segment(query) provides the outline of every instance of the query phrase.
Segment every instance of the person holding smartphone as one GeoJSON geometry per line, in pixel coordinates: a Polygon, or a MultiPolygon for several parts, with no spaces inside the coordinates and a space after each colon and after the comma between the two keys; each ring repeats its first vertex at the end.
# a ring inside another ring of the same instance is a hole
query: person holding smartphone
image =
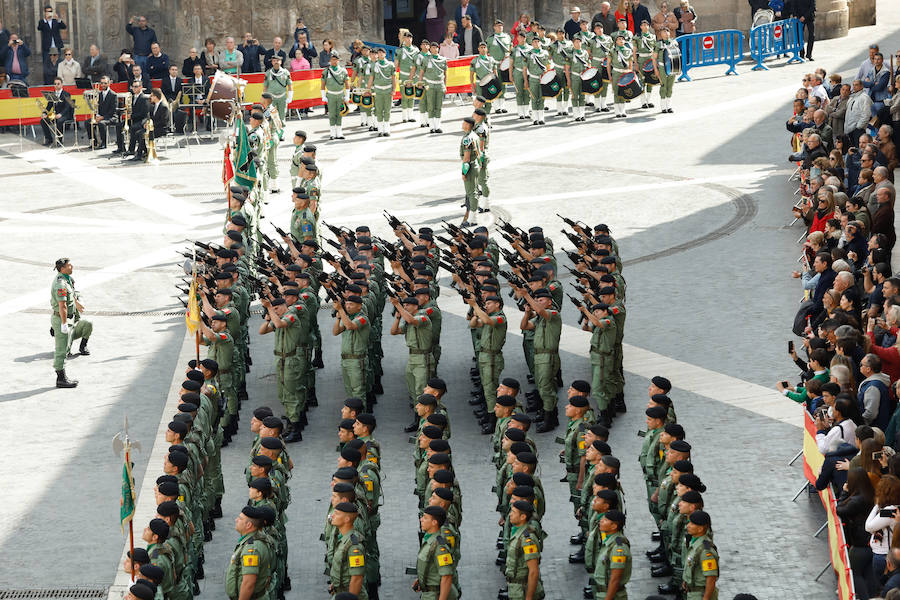
{"type": "Polygon", "coordinates": [[[885,475],[880,480],[875,490],[875,503],[868,516],[865,523],[865,530],[871,534],[869,545],[873,554],[872,564],[875,577],[879,578],[885,571],[887,555],[892,543],[894,526],[900,519],[900,511],[898,507],[900,503],[900,479],[892,475],[885,475]]]}
{"type": "Polygon", "coordinates": [[[848,473],[847,481],[844,485],[836,506],[836,511],[843,524],[846,541],[849,547],[848,555],[853,575],[855,591],[858,597],[862,599],[877,595],[876,579],[873,568],[873,554],[869,544],[870,536],[865,527],[867,518],[875,504],[875,490],[863,468],[853,468],[848,473]]]}

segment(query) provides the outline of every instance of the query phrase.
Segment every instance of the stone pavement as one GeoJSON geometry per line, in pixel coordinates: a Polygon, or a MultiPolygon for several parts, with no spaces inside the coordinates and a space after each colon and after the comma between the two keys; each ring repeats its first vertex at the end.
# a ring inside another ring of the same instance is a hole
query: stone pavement
{"type": "MultiPolygon", "coordinates": [[[[0,353],[8,367],[0,397],[1,443],[7,454],[0,470],[0,545],[7,559],[0,571],[0,589],[26,589],[48,584],[47,565],[53,565],[53,586],[110,585],[123,547],[118,522],[120,465],[109,442],[128,414],[131,435],[146,445],[135,457],[137,483],[159,472],[150,455],[181,355],[187,356],[180,305],[171,297],[178,274],[176,250],[188,239],[217,239],[222,220],[221,151],[216,143],[166,150],[159,166],[126,165],[87,153],[50,151],[7,134],[0,136],[0,176],[5,192],[0,209],[2,285],[0,303],[0,353]],[[75,391],[54,390],[47,309],[53,259],[70,255],[95,328],[91,355],[69,362],[70,375],[82,381],[75,391]]],[[[786,229],[791,188],[784,121],[800,77],[812,65],[778,66],[766,73],[751,72],[745,63],[739,77],[722,78],[719,67],[698,70],[694,83],[677,85],[673,116],[640,111],[623,123],[593,115],[579,126],[556,122],[538,130],[521,126],[514,116],[496,117],[492,141],[492,193],[496,214],[522,225],[540,224],[563,247],[556,213],[609,224],[619,241],[629,283],[628,344],[674,359],[667,374],[678,386],[683,363],[765,387],[794,370],[783,351],[798,292],[788,273],[798,253],[798,229],[786,229]]],[[[723,560],[722,598],[744,590],[770,597],[821,598],[835,587],[827,575],[818,585],[811,581],[828,559],[824,541],[811,538],[824,516],[816,498],[789,501],[803,481],[800,466],[786,466],[801,444],[800,431],[778,411],[765,416],[765,402],[750,404],[724,386],[719,394],[696,382],[704,371],[694,371],[673,394],[703,481],[723,560]]],[[[444,136],[429,136],[408,125],[395,127],[391,139],[374,139],[348,125],[346,143],[322,141],[327,128],[321,116],[288,126],[311,131],[325,176],[324,219],[342,224],[367,222],[381,235],[387,234],[382,207],[418,226],[461,217],[455,128],[466,110],[447,103],[444,136]]],[[[335,408],[343,397],[330,344],[326,371],[320,373],[320,405],[304,442],[291,451],[297,463],[290,514],[292,597],[325,597],[318,542],[328,475],[334,466],[335,408]]],[[[466,406],[468,350],[446,353],[441,369],[450,384],[455,447],[465,496],[463,582],[468,596],[491,598],[501,581],[493,565],[495,531],[486,440],[476,434],[466,406]]],[[[409,418],[402,398],[401,361],[388,361],[387,393],[378,405],[378,437],[385,448],[386,502],[381,539],[385,595],[412,597],[402,568],[413,563],[415,530],[410,449],[398,427],[409,418]]],[[[544,478],[552,506],[565,507],[548,515],[544,568],[549,598],[577,598],[585,574],[565,561],[573,527],[551,436],[541,436],[544,478]]],[[[636,551],[649,548],[647,519],[635,460],[647,375],[657,358],[636,352],[641,360],[628,365],[629,412],[616,425],[611,443],[622,460],[630,511],[628,530],[636,551]]],[[[250,439],[245,430],[226,452],[226,514],[207,549],[206,598],[221,597],[220,572],[237,536],[229,523],[246,496],[240,479],[250,439]]],[[[830,71],[854,73],[870,41],[897,48],[898,8],[881,6],[878,27],[852,30],[850,37],[817,44],[817,63],[830,71]]],[[[274,401],[267,340],[254,340],[250,406],[274,401]]],[[[563,358],[566,380],[586,374],[585,348],[563,358]]],[[[290,208],[286,192],[268,202],[267,217],[283,226],[290,208]]],[[[459,318],[447,318],[444,347],[469,343],[459,318]]],[[[640,558],[630,590],[638,598],[655,588],[640,558]]],[[[518,342],[510,335],[506,356],[509,373],[524,377],[518,342]]],[[[390,339],[388,356],[405,356],[401,340],[390,339]]],[[[284,143],[278,152],[285,174],[291,146],[284,143]]],[[[442,295],[442,306],[459,301],[442,295]]]]}

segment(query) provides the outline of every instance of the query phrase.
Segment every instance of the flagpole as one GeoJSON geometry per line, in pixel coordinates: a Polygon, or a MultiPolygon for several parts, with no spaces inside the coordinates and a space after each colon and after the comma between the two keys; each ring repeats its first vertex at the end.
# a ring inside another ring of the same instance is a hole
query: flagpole
{"type": "MultiPolygon", "coordinates": [[[[136,575],[136,569],[134,559],[134,541],[133,518],[129,520],[129,538],[131,562],[131,581],[134,582],[136,575]]],[[[125,455],[126,464],[130,465],[130,444],[126,442],[125,455]]]]}

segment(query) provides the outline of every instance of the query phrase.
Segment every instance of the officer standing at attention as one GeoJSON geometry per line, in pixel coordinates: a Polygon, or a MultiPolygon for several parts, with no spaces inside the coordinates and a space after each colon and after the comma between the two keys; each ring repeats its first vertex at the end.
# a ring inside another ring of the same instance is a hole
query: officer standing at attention
{"type": "MultiPolygon", "coordinates": [[[[413,35],[408,29],[400,29],[401,44],[395,53],[395,61],[401,89],[408,82],[412,82],[416,70],[417,60],[419,53],[419,49],[412,45],[413,35]]],[[[415,99],[415,95],[407,96],[401,94],[400,104],[401,108],[402,122],[411,122],[415,120],[413,117],[413,108],[415,99]]]]}
{"type": "Polygon", "coordinates": [[[306,132],[302,130],[297,130],[293,137],[294,148],[291,161],[290,173],[291,179],[291,187],[294,188],[298,186],[300,177],[299,173],[304,153],[304,147],[307,137],[306,132]]]}
{"type": "MultiPolygon", "coordinates": [[[[477,181],[478,189],[478,194],[483,197],[482,205],[477,209],[479,213],[484,213],[490,211],[490,191],[488,185],[489,176],[488,171],[489,158],[487,152],[489,144],[490,134],[490,127],[487,122],[487,111],[483,108],[479,107],[474,110],[473,115],[475,122],[474,132],[478,136],[479,144],[479,173],[477,181]]],[[[482,97],[478,96],[475,101],[482,97]]]]}
{"type": "Polygon", "coordinates": [[[686,528],[687,533],[690,537],[683,545],[682,556],[684,561],[683,584],[683,590],[685,594],[685,600],[716,600],[718,596],[716,585],[719,573],[717,549],[710,536],[711,520],[709,514],[701,510],[697,510],[690,515],[686,528]]]}
{"type": "Polygon", "coordinates": [[[337,529],[337,540],[333,553],[329,570],[330,585],[329,592],[333,594],[343,592],[349,592],[357,595],[360,600],[367,600],[366,586],[364,585],[365,571],[365,557],[362,536],[354,527],[358,512],[358,508],[356,504],[349,502],[339,502],[331,515],[331,525],[337,529]]]}
{"type": "MultiPolygon", "coordinates": [[[[272,67],[266,71],[263,86],[264,92],[268,92],[272,97],[272,102],[283,125],[287,119],[287,104],[289,92],[292,88],[291,76],[288,70],[282,68],[282,60],[280,55],[274,54],[272,57],[272,67]]],[[[279,134],[279,140],[283,139],[283,129],[279,134]]]]}
{"type": "Polygon", "coordinates": [[[427,109],[430,128],[430,133],[442,133],[441,124],[441,114],[444,95],[446,88],[446,82],[448,67],[447,60],[439,54],[439,43],[431,40],[430,47],[430,54],[423,59],[422,69],[419,75],[419,82],[424,80],[426,87],[424,94],[427,109]]]}
{"type": "Polygon", "coordinates": [[[540,550],[538,546],[538,536],[529,524],[535,509],[534,504],[523,500],[516,500],[511,506],[508,517],[510,528],[510,538],[508,543],[504,574],[507,582],[507,593],[497,595],[502,600],[541,600],[545,597],[540,572],[540,550]]]}
{"type": "Polygon", "coordinates": [[[612,415],[609,406],[616,392],[615,361],[615,340],[617,333],[616,321],[609,317],[609,306],[601,302],[592,306],[590,311],[583,303],[579,308],[585,318],[583,329],[592,332],[590,347],[590,359],[592,375],[591,384],[592,395],[596,402],[599,413],[599,421],[607,428],[612,427],[612,415]]]}
{"type": "Polygon", "coordinates": [[[374,90],[374,104],[376,125],[379,137],[390,137],[390,115],[393,91],[396,86],[396,73],[394,64],[385,60],[386,50],[382,46],[376,49],[377,60],[372,63],[366,89],[374,90]]]}
{"type": "Polygon", "coordinates": [[[470,214],[474,214],[478,208],[477,182],[479,175],[479,145],[478,136],[474,133],[475,121],[473,117],[465,117],[461,123],[463,134],[460,144],[460,157],[462,162],[461,175],[464,183],[465,193],[466,209],[461,226],[465,227],[475,224],[468,221],[470,214]]]}
{"type": "Polygon", "coordinates": [[[332,51],[329,66],[322,70],[321,96],[323,101],[327,104],[331,140],[338,139],[345,139],[342,133],[342,117],[341,113],[342,101],[349,100],[349,76],[345,68],[339,65],[339,57],[337,52],[332,51]]]}
{"type": "Polygon", "coordinates": [[[602,541],[597,552],[593,574],[593,584],[594,598],[598,600],[602,598],[620,600],[627,600],[626,585],[630,578],[632,565],[630,544],[623,532],[626,519],[625,514],[618,510],[609,510],[600,520],[598,526],[601,533],[602,541]]]}
{"type": "Polygon", "coordinates": [[[545,288],[540,288],[534,294],[534,298],[523,288],[514,288],[527,304],[520,326],[521,330],[534,330],[534,372],[535,384],[543,406],[539,411],[537,433],[551,432],[559,424],[557,405],[556,376],[560,369],[559,342],[561,336],[562,324],[559,311],[553,307],[551,293],[545,288]]]}
{"type": "Polygon", "coordinates": [[[439,506],[426,506],[420,518],[420,526],[423,533],[422,542],[417,556],[416,573],[417,577],[412,586],[413,590],[420,593],[421,600],[456,600],[459,596],[459,591],[453,583],[456,566],[449,541],[439,532],[447,519],[447,511],[439,506]]]}
{"type": "Polygon", "coordinates": [[[671,52],[679,46],[676,41],[670,39],[671,33],[667,27],[660,30],[659,35],[654,52],[654,57],[657,64],[658,76],[660,80],[660,98],[662,113],[673,113],[671,106],[671,102],[676,75],[675,74],[667,75],[665,60],[667,51],[671,52]]]}
{"type": "Polygon", "coordinates": [[[272,575],[273,561],[273,549],[269,546],[261,529],[268,513],[273,513],[272,508],[245,506],[235,521],[235,529],[241,535],[231,558],[226,573],[225,580],[226,594],[230,600],[254,600],[267,598],[268,583],[272,575]]]}
{"type": "Polygon", "coordinates": [[[365,365],[370,326],[369,318],[361,312],[362,306],[362,298],[357,295],[349,295],[343,305],[338,302],[333,303],[337,318],[333,327],[333,336],[341,335],[341,367],[344,386],[347,397],[352,398],[365,398],[366,390],[365,365]]]}
{"type": "MultiPolygon", "coordinates": [[[[496,19],[493,25],[493,33],[487,37],[486,41],[489,55],[493,58],[498,68],[504,59],[508,57],[512,48],[512,40],[509,34],[503,31],[504,24],[502,20],[496,19]]],[[[492,103],[496,105],[497,113],[508,113],[504,106],[504,99],[506,83],[501,81],[503,91],[492,103]]]]}
{"type": "Polygon", "coordinates": [[[75,388],[79,381],[68,379],[65,372],[64,362],[74,340],[81,338],[79,352],[83,355],[89,355],[87,344],[92,331],[92,322],[80,318],[84,308],[80,301],[80,295],[75,289],[74,280],[71,276],[74,267],[68,258],[59,258],[55,264],[57,274],[51,287],[51,306],[53,313],[51,320],[51,335],[55,337],[54,366],[57,375],[56,388],[75,388]]]}

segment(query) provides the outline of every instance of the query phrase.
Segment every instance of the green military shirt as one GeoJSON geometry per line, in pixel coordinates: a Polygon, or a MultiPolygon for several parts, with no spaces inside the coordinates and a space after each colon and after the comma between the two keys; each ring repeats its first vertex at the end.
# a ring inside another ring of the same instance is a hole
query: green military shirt
{"type": "MultiPolygon", "coordinates": [[[[532,560],[540,562],[541,552],[538,543],[538,537],[532,529],[527,525],[520,527],[511,527],[511,534],[507,550],[506,563],[504,573],[508,583],[527,587],[528,571],[527,563],[532,560]]],[[[543,588],[541,580],[539,579],[534,598],[543,598],[543,588]]]]}
{"type": "Polygon", "coordinates": [[[487,37],[486,42],[488,49],[488,54],[499,64],[509,53],[512,46],[512,40],[510,35],[504,31],[498,34],[492,33],[487,37]]]}
{"type": "MultiPolygon", "coordinates": [[[[291,81],[290,72],[282,66],[276,71],[273,67],[266,71],[264,82],[264,90],[270,93],[275,98],[280,98],[286,96],[288,91],[291,87],[291,81]]],[[[278,115],[283,121],[287,115],[278,115]]]]}
{"type": "Polygon", "coordinates": [[[417,325],[410,325],[406,321],[401,319],[400,326],[401,331],[405,334],[405,339],[407,346],[410,350],[416,350],[423,354],[431,350],[433,338],[432,331],[432,323],[430,317],[426,314],[424,310],[420,309],[415,313],[414,318],[418,323],[417,325]]]}
{"type": "Polygon", "coordinates": [[[55,315],[60,316],[58,302],[64,302],[66,306],[67,317],[74,317],[76,312],[75,307],[75,301],[78,297],[74,287],[74,281],[71,276],[61,273],[57,273],[51,288],[51,307],[55,315]]]}
{"type": "Polygon", "coordinates": [[[522,72],[526,66],[528,59],[528,55],[532,49],[527,45],[524,42],[515,47],[511,55],[512,57],[514,70],[522,72]]]}
{"type": "MultiPolygon", "coordinates": [[[[587,423],[584,418],[572,419],[568,422],[564,442],[564,456],[566,468],[568,473],[578,473],[581,458],[585,456],[585,445],[584,434],[587,427],[587,423]]],[[[585,480],[585,486],[590,487],[587,480],[585,480]]]]}
{"type": "Polygon", "coordinates": [[[353,315],[348,315],[351,321],[357,325],[357,330],[346,329],[341,335],[341,351],[342,357],[346,355],[360,356],[364,357],[367,353],[370,324],[370,319],[361,312],[353,315]]]}
{"type": "Polygon", "coordinates": [[[533,49],[527,54],[527,68],[528,74],[532,77],[540,77],[550,67],[550,55],[546,50],[542,49],[533,49]]]}
{"type": "MultiPolygon", "coordinates": [[[[455,576],[456,566],[450,546],[447,540],[439,534],[425,533],[417,557],[416,572],[423,599],[435,599],[439,596],[441,578],[448,575],[455,576]]],[[[455,600],[459,594],[454,586],[449,596],[450,600],[455,600]]]]}
{"type": "Polygon", "coordinates": [[[553,308],[548,308],[549,320],[537,315],[534,320],[535,327],[534,332],[534,348],[536,352],[539,350],[553,352],[558,352],[559,342],[561,334],[562,323],[559,311],[553,308]]]}
{"type": "MultiPolygon", "coordinates": [[[[653,52],[655,51],[657,39],[652,32],[642,33],[635,36],[633,39],[637,56],[642,62],[647,59],[652,57],[653,52]]],[[[638,68],[642,67],[639,63],[638,68]]]]}
{"type": "Polygon", "coordinates": [[[308,240],[315,240],[316,236],[316,220],[313,212],[308,208],[300,210],[295,208],[292,212],[291,219],[290,232],[292,236],[301,242],[308,240]]]}
{"type": "Polygon", "coordinates": [[[580,38],[582,40],[583,48],[588,48],[590,44],[596,36],[593,32],[589,31],[579,31],[572,37],[576,38],[580,38]]]}
{"type": "Polygon", "coordinates": [[[475,82],[477,83],[486,76],[493,75],[498,63],[489,55],[483,56],[479,54],[474,57],[470,63],[470,72],[475,73],[475,82]]]}
{"type": "Polygon", "coordinates": [[[600,320],[602,326],[595,326],[591,323],[591,328],[592,332],[590,346],[590,356],[592,364],[601,364],[604,357],[607,357],[615,351],[615,342],[617,329],[615,320],[608,317],[600,320]]]}
{"type": "Polygon", "coordinates": [[[401,45],[396,52],[397,67],[401,76],[408,76],[410,73],[413,66],[417,66],[417,59],[420,53],[419,49],[411,45],[401,45]]]}
{"type": "Polygon", "coordinates": [[[360,55],[360,56],[356,58],[354,64],[356,81],[358,87],[365,87],[366,83],[368,79],[370,66],[372,61],[368,58],[360,55]]]}
{"type": "Polygon", "coordinates": [[[423,61],[423,78],[426,83],[434,85],[443,85],[445,76],[448,66],[447,60],[443,56],[437,55],[428,55],[423,61]]]}
{"type": "Polygon", "coordinates": [[[161,568],[164,574],[159,586],[166,598],[170,597],[176,592],[177,575],[174,552],[171,547],[164,544],[149,544],[147,550],[151,560],[151,563],[161,568]]]}
{"type": "Polygon", "coordinates": [[[570,67],[570,72],[580,77],[583,72],[591,65],[591,58],[589,52],[583,49],[572,49],[571,53],[568,57],[567,63],[570,67]]]}
{"type": "Polygon", "coordinates": [[[299,168],[302,163],[301,159],[303,156],[303,145],[299,146],[295,146],[292,156],[291,161],[291,165],[289,170],[291,177],[295,178],[299,176],[299,168]]]}
{"type": "MultiPolygon", "coordinates": [[[[717,548],[708,534],[700,537],[693,537],[686,545],[686,550],[683,554],[684,569],[682,579],[689,593],[688,598],[692,598],[690,592],[699,592],[703,590],[708,576],[719,577],[718,555],[717,548]]],[[[713,593],[713,600],[717,599],[717,593],[713,593]]]]}
{"type": "Polygon", "coordinates": [[[345,87],[345,83],[349,76],[347,70],[341,65],[330,66],[322,70],[321,78],[325,83],[325,89],[328,94],[342,94],[345,87]]]}
{"type": "Polygon", "coordinates": [[[479,352],[483,351],[492,354],[500,354],[505,343],[508,324],[508,320],[505,314],[501,309],[488,315],[496,322],[493,326],[487,325],[483,326],[479,342],[479,352]]]}
{"type": "Polygon", "coordinates": [[[600,36],[594,36],[591,41],[589,48],[591,55],[592,65],[597,68],[600,68],[602,64],[614,46],[614,40],[609,36],[605,34],[601,34],[600,36]]]}
{"type": "Polygon", "coordinates": [[[627,596],[625,586],[631,577],[632,561],[630,543],[622,532],[617,532],[613,534],[601,534],[603,539],[596,556],[593,577],[596,586],[602,590],[606,590],[613,570],[624,570],[623,575],[620,581],[620,588],[616,594],[615,598],[624,600],[627,596]]]}
{"type": "MultiPolygon", "coordinates": [[[[337,539],[330,565],[329,576],[335,592],[349,591],[351,576],[365,576],[365,555],[362,536],[356,530],[352,530],[345,535],[337,532],[337,539]]],[[[365,584],[363,585],[358,596],[360,600],[364,600],[368,598],[365,584]]]]}
{"type": "Polygon", "coordinates": [[[568,41],[563,41],[557,40],[550,45],[550,55],[556,69],[563,69],[565,65],[569,62],[573,49],[571,45],[568,41]]]}
{"type": "Polygon", "coordinates": [[[474,164],[478,158],[479,154],[477,138],[477,134],[473,131],[470,131],[462,136],[460,143],[460,158],[464,159],[466,151],[469,151],[469,164],[474,164]]]}
{"type": "Polygon", "coordinates": [[[219,367],[219,373],[225,374],[229,374],[233,363],[234,345],[234,339],[227,330],[215,333],[215,340],[209,343],[209,347],[207,357],[217,362],[219,367]]]}
{"type": "Polygon", "coordinates": [[[273,568],[273,550],[263,540],[259,531],[241,536],[231,557],[226,573],[226,594],[231,600],[235,600],[239,597],[242,579],[244,575],[258,575],[253,592],[252,599],[265,599],[273,568]]]}
{"type": "Polygon", "coordinates": [[[395,68],[394,64],[385,60],[372,62],[371,73],[373,77],[373,85],[374,89],[385,91],[392,91],[392,85],[395,68]]]}
{"type": "Polygon", "coordinates": [[[657,463],[654,454],[659,452],[659,437],[664,428],[657,428],[646,432],[639,457],[639,463],[643,470],[645,479],[652,482],[658,481],[657,468],[657,463]]]}

